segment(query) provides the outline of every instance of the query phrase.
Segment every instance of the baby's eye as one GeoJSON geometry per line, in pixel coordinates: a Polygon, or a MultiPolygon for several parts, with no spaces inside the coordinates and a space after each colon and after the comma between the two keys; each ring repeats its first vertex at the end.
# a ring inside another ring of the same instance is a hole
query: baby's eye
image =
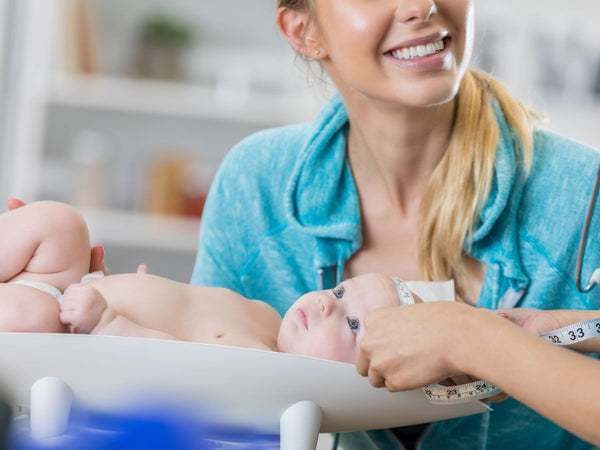
{"type": "Polygon", "coordinates": [[[351,317],[347,317],[346,319],[349,327],[354,334],[358,334],[358,333],[360,326],[360,322],[357,318],[351,317]]]}
{"type": "Polygon", "coordinates": [[[334,288],[332,291],[334,295],[337,299],[341,299],[342,298],[344,294],[344,289],[341,287],[337,287],[339,288],[334,288]]]}

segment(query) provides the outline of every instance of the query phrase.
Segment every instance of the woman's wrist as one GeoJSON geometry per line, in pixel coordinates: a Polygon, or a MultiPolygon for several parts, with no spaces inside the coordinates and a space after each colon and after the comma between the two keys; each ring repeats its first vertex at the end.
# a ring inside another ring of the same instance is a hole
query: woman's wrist
{"type": "Polygon", "coordinates": [[[502,332],[503,326],[512,326],[509,322],[504,323],[503,320],[488,310],[461,305],[459,320],[459,326],[454,327],[454,336],[448,341],[453,347],[448,354],[452,356],[453,369],[458,373],[484,378],[487,364],[488,366],[487,356],[492,354],[498,337],[502,332]]]}

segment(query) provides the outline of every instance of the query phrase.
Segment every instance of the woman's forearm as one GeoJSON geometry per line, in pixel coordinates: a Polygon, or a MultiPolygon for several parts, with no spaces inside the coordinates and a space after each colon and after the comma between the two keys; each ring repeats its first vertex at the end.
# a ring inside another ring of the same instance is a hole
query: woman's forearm
{"type": "Polygon", "coordinates": [[[598,384],[600,380],[600,362],[594,359],[551,344],[486,311],[477,311],[469,321],[459,347],[458,364],[465,372],[485,380],[497,386],[507,393],[570,431],[595,444],[600,446],[600,388],[598,384]]]}

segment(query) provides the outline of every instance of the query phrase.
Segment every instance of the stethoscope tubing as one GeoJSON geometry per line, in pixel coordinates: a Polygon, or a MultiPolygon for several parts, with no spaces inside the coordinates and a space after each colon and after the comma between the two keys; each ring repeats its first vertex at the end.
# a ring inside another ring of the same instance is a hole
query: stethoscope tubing
{"type": "Polygon", "coordinates": [[[584,252],[588,234],[589,228],[592,218],[596,201],[596,200],[600,185],[600,166],[599,164],[595,185],[589,206],[585,223],[582,232],[578,250],[575,273],[575,282],[577,290],[582,293],[588,293],[598,284],[595,280],[590,280],[589,284],[584,288],[581,287],[580,282],[583,258],[584,258],[584,252]]]}

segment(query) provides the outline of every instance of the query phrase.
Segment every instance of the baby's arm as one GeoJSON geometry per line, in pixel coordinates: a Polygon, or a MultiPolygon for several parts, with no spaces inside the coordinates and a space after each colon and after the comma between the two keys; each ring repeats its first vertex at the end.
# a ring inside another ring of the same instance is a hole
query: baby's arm
{"type": "Polygon", "coordinates": [[[86,334],[94,334],[166,339],[176,339],[175,337],[162,331],[144,327],[119,314],[113,309],[109,307],[105,299],[99,291],[92,286],[80,284],[75,284],[66,289],[61,305],[60,319],[63,324],[72,326],[75,332],[86,334]]]}
{"type": "Polygon", "coordinates": [[[224,304],[223,300],[231,296],[242,298],[237,294],[226,289],[200,286],[193,286],[153,275],[143,274],[118,274],[95,280],[89,284],[95,288],[104,296],[109,307],[130,320],[146,328],[160,330],[181,340],[190,341],[198,341],[198,333],[203,331],[201,324],[207,325],[206,317],[213,317],[217,308],[221,311],[224,304]]]}
{"type": "MultiPolygon", "coordinates": [[[[256,311],[256,307],[246,310],[241,307],[251,305],[248,300],[236,293],[227,289],[190,285],[147,274],[119,274],[97,279],[84,286],[78,285],[69,288],[64,296],[62,320],[74,325],[77,330],[82,332],[177,339],[182,341],[203,342],[213,339],[213,334],[226,330],[229,344],[234,341],[236,345],[257,347],[262,343],[264,330],[246,323],[249,319],[245,315],[247,311],[256,311]],[[232,321],[242,322],[242,330],[238,329],[232,330],[232,321]],[[76,304],[85,295],[91,298],[84,298],[84,305],[76,304]],[[84,288],[95,288],[94,292],[84,288]],[[240,320],[240,314],[245,316],[240,320]],[[249,342],[244,345],[245,339],[249,342]]],[[[264,326],[279,326],[271,320],[264,326]]],[[[260,320],[264,320],[264,314],[258,314],[260,320]]],[[[273,309],[273,314],[280,320],[279,316],[273,309]]]]}
{"type": "Polygon", "coordinates": [[[80,280],[83,275],[87,273],[90,265],[90,245],[87,227],[81,215],[73,208],[63,203],[45,201],[34,203],[0,214],[0,282],[23,280],[47,283],[62,291],[69,285],[80,280]]]}

